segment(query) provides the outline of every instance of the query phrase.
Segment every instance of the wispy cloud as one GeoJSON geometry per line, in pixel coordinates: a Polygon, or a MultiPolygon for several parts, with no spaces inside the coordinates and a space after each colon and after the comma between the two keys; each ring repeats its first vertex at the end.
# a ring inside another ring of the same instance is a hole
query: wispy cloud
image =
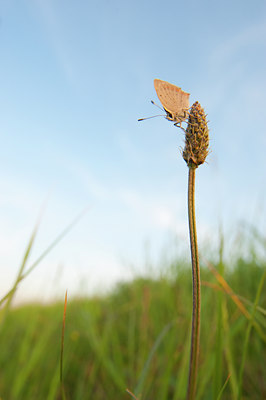
{"type": "Polygon", "coordinates": [[[70,32],[64,25],[63,20],[60,16],[61,14],[56,6],[55,2],[48,0],[47,1],[37,0],[27,4],[34,15],[40,22],[46,37],[47,42],[50,46],[65,79],[72,87],[76,87],[80,86],[78,70],[75,60],[77,59],[72,54],[70,42],[69,38],[70,32]]]}
{"type": "Polygon", "coordinates": [[[263,19],[259,22],[257,21],[252,25],[245,27],[233,37],[223,42],[217,46],[211,55],[210,61],[213,67],[220,69],[224,69],[227,64],[232,63],[232,58],[235,58],[237,54],[241,53],[244,49],[244,54],[248,63],[249,61],[247,48],[254,46],[261,46],[265,47],[266,25],[266,20],[263,19]]]}

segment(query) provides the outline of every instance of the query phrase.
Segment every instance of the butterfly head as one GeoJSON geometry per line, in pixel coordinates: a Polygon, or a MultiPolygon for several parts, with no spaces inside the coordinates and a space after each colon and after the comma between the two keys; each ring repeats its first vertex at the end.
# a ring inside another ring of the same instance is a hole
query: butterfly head
{"type": "Polygon", "coordinates": [[[187,109],[186,111],[185,109],[177,113],[172,113],[167,110],[164,107],[166,114],[165,118],[170,121],[172,121],[176,123],[180,123],[184,121],[188,118],[189,113],[187,109]]]}

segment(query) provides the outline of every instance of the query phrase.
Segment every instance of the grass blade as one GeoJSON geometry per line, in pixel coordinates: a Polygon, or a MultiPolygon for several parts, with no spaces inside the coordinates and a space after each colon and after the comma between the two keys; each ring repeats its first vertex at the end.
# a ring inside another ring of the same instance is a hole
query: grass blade
{"type": "Polygon", "coordinates": [[[145,364],[142,371],[137,385],[135,389],[135,393],[137,393],[137,396],[141,393],[148,370],[154,355],[155,355],[157,349],[167,333],[176,323],[176,321],[172,321],[165,326],[157,338],[149,354],[145,364]]]}
{"type": "Polygon", "coordinates": [[[244,316],[250,321],[263,341],[266,342],[266,336],[262,330],[260,325],[256,322],[252,316],[246,308],[243,303],[240,299],[234,292],[225,280],[213,266],[210,262],[206,262],[208,267],[214,275],[223,288],[224,290],[230,297],[239,309],[244,316]]]}
{"type": "MultiPolygon", "coordinates": [[[[217,304],[216,308],[217,322],[217,329],[216,333],[217,337],[216,341],[215,358],[214,376],[213,381],[213,398],[216,398],[218,395],[218,391],[221,386],[222,380],[222,368],[223,346],[223,334],[222,311],[222,307],[224,300],[223,293],[219,292],[221,293],[217,293],[217,304]]],[[[220,238],[219,261],[218,269],[221,276],[225,275],[224,274],[224,270],[223,255],[224,242],[222,232],[220,238]]]]}
{"type": "MultiPolygon", "coordinates": [[[[0,301],[0,306],[12,296],[15,292],[17,288],[19,283],[29,275],[37,266],[51,251],[70,231],[79,221],[83,215],[87,212],[88,208],[79,213],[67,227],[56,237],[46,249],[30,267],[25,273],[23,273],[25,268],[26,262],[33,244],[34,239],[36,234],[38,223],[35,228],[24,256],[23,262],[16,280],[11,290],[9,290],[6,294],[0,301]]],[[[11,299],[9,302],[10,303],[11,299]]]]}
{"type": "Polygon", "coordinates": [[[257,305],[259,301],[263,286],[266,275],[266,271],[264,271],[264,273],[261,278],[256,295],[250,320],[249,321],[248,326],[246,332],[243,351],[242,358],[239,375],[238,388],[238,395],[237,400],[241,400],[242,396],[242,385],[244,368],[246,359],[249,340],[250,335],[256,310],[257,305]]]}
{"type": "Polygon", "coordinates": [[[66,400],[66,397],[63,382],[63,360],[64,346],[64,342],[65,324],[66,315],[67,301],[67,290],[65,294],[64,310],[63,315],[62,330],[61,343],[60,362],[60,383],[61,395],[63,400],[66,400]]]}
{"type": "Polygon", "coordinates": [[[12,288],[0,301],[0,306],[6,301],[3,311],[1,315],[0,324],[2,324],[5,319],[5,318],[10,307],[12,301],[15,294],[20,281],[22,280],[23,275],[29,256],[33,246],[34,241],[36,237],[40,222],[41,217],[40,216],[35,226],[31,236],[28,244],[20,267],[16,278],[12,288]]]}
{"type": "Polygon", "coordinates": [[[226,387],[230,377],[230,374],[229,374],[225,382],[218,395],[217,400],[220,400],[223,393],[226,387]]]}

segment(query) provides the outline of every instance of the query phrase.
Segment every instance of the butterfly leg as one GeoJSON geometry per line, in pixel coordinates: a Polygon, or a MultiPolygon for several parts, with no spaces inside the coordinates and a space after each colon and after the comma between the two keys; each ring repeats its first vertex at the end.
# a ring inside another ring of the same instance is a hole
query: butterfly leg
{"type": "Polygon", "coordinates": [[[174,127],[175,126],[179,128],[185,132],[186,132],[184,128],[182,126],[182,121],[174,123],[174,127]]]}

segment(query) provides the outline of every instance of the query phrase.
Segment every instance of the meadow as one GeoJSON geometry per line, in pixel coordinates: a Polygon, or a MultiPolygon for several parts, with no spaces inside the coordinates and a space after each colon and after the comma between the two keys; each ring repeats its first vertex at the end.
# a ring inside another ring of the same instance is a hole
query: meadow
{"type": "MultiPolygon", "coordinates": [[[[64,336],[63,380],[66,399],[79,400],[130,399],[134,396],[139,399],[168,400],[180,400],[186,397],[189,358],[191,322],[191,263],[182,258],[162,265],[158,274],[148,272],[142,276],[137,276],[130,282],[122,282],[106,294],[85,298],[68,299],[64,336]]],[[[266,398],[266,333],[266,292],[263,286],[266,270],[265,239],[252,237],[249,249],[244,258],[236,247],[234,255],[224,262],[222,248],[218,251],[214,261],[201,261],[202,298],[202,312],[199,369],[196,399],[244,399],[261,400],[266,398]]],[[[49,305],[31,304],[1,309],[0,344],[0,400],[48,400],[61,399],[60,384],[60,357],[62,324],[64,305],[63,301],[49,305]]]]}

